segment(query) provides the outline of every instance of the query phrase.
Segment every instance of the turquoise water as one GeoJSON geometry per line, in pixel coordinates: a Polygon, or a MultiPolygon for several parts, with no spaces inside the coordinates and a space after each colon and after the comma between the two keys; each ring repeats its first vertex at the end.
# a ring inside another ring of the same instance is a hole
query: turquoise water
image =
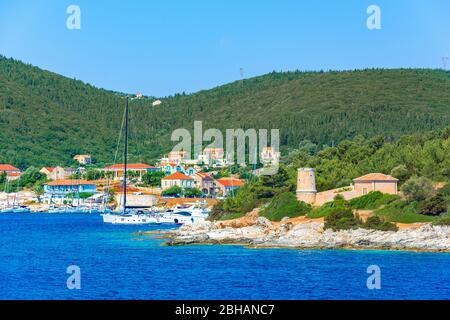
{"type": "Polygon", "coordinates": [[[99,215],[50,215],[46,214],[18,215],[0,215],[0,299],[446,299],[450,298],[450,253],[422,253],[377,251],[253,249],[236,246],[201,246],[171,247],[161,246],[162,242],[154,237],[133,235],[135,231],[156,229],[156,227],[130,226],[115,226],[103,224],[99,215]],[[369,265],[378,265],[381,269],[381,290],[368,290],[366,284],[368,275],[366,271],[369,265]],[[69,276],[65,269],[71,265],[78,265],[81,271],[81,290],[67,290],[66,280],[69,276]]]}

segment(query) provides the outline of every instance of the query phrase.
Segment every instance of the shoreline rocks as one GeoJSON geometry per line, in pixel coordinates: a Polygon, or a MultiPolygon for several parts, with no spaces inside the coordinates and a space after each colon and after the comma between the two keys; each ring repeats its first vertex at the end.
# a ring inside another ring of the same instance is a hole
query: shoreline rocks
{"type": "Polygon", "coordinates": [[[308,249],[336,249],[340,248],[357,249],[372,249],[440,252],[450,252],[450,226],[433,226],[428,224],[415,228],[402,229],[398,231],[379,231],[359,228],[352,230],[333,231],[329,229],[324,230],[322,221],[304,219],[301,223],[294,224],[288,220],[284,220],[278,223],[274,223],[262,217],[257,217],[251,225],[239,227],[232,227],[222,222],[204,222],[193,225],[185,225],[178,229],[167,232],[169,240],[166,245],[217,244],[235,244],[244,245],[254,248],[285,248],[308,249]]]}

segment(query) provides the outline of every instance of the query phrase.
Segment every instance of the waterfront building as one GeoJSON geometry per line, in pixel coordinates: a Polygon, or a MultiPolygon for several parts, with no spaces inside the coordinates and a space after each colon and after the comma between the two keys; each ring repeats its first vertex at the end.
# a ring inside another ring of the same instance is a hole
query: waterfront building
{"type": "Polygon", "coordinates": [[[49,182],[44,185],[44,194],[43,198],[44,202],[51,203],[57,203],[61,204],[65,200],[66,200],[68,195],[71,194],[73,195],[77,193],[91,193],[93,196],[96,192],[96,184],[92,182],[82,180],[72,179],[74,180],[66,179],[49,182]]]}
{"type": "Polygon", "coordinates": [[[174,186],[177,186],[182,188],[183,189],[188,188],[192,188],[195,186],[194,183],[194,179],[180,172],[176,172],[174,173],[161,179],[161,188],[164,190],[168,189],[174,186]]]}
{"type": "MultiPolygon", "coordinates": [[[[161,169],[157,167],[152,166],[145,164],[127,164],[127,173],[130,172],[130,178],[136,178],[141,181],[144,174],[148,172],[156,171],[160,171],[161,169]]],[[[105,167],[100,170],[111,174],[114,180],[122,180],[124,171],[124,164],[118,164],[105,167]]]]}

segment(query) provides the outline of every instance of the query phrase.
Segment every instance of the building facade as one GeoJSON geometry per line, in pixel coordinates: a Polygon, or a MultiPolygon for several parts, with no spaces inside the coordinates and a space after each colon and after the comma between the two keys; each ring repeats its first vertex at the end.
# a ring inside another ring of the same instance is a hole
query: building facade
{"type": "Polygon", "coordinates": [[[68,194],[85,193],[89,193],[96,194],[96,184],[88,181],[75,179],[73,180],[65,180],[58,180],[54,181],[44,184],[44,197],[43,195],[44,202],[53,203],[61,203],[67,199],[68,194]]]}
{"type": "Polygon", "coordinates": [[[194,188],[194,179],[180,172],[176,172],[174,173],[161,179],[161,186],[162,190],[165,190],[175,186],[177,186],[183,189],[188,188],[194,188]]]}
{"type": "MultiPolygon", "coordinates": [[[[156,171],[160,171],[161,169],[156,167],[145,164],[127,164],[127,172],[131,173],[131,176],[141,181],[144,174],[148,172],[156,171]]],[[[115,180],[123,180],[124,171],[125,165],[123,164],[118,164],[110,166],[104,167],[101,171],[111,174],[112,178],[115,180]]]]}

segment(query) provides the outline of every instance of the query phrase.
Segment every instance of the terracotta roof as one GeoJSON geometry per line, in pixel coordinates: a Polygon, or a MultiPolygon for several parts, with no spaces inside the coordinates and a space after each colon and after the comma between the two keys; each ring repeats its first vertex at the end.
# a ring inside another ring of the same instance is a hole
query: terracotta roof
{"type": "Polygon", "coordinates": [[[22,175],[22,173],[18,172],[8,172],[7,175],[9,177],[17,177],[22,175]]]}
{"type": "Polygon", "coordinates": [[[21,170],[11,165],[7,164],[0,164],[0,171],[19,171],[21,170]]]}
{"type": "Polygon", "coordinates": [[[354,181],[358,182],[359,181],[391,181],[395,182],[399,181],[399,180],[389,175],[387,175],[380,173],[371,173],[357,178],[352,181],[354,181]]]}
{"type": "Polygon", "coordinates": [[[162,178],[162,180],[193,180],[192,178],[187,176],[184,174],[180,172],[176,172],[166,177],[162,178]]]}
{"type": "Polygon", "coordinates": [[[202,172],[197,172],[196,175],[197,175],[204,179],[212,180],[212,177],[206,173],[202,172]]]}
{"type": "Polygon", "coordinates": [[[45,169],[50,172],[54,172],[52,171],[56,168],[48,167],[44,167],[41,169],[45,169]]]}
{"type": "Polygon", "coordinates": [[[242,180],[233,178],[222,178],[217,180],[218,183],[225,187],[240,187],[244,185],[244,183],[242,180]]]}
{"type": "Polygon", "coordinates": [[[72,180],[65,179],[63,180],[57,180],[47,183],[46,184],[46,185],[51,186],[68,186],[87,185],[95,185],[95,183],[93,182],[88,181],[84,180],[78,180],[76,179],[72,180]]]}
{"type": "MultiPolygon", "coordinates": [[[[155,168],[155,167],[145,164],[127,164],[127,170],[140,169],[151,169],[155,168]]],[[[104,169],[113,170],[123,170],[124,168],[124,164],[115,164],[117,165],[113,165],[105,167],[104,169]]]]}

